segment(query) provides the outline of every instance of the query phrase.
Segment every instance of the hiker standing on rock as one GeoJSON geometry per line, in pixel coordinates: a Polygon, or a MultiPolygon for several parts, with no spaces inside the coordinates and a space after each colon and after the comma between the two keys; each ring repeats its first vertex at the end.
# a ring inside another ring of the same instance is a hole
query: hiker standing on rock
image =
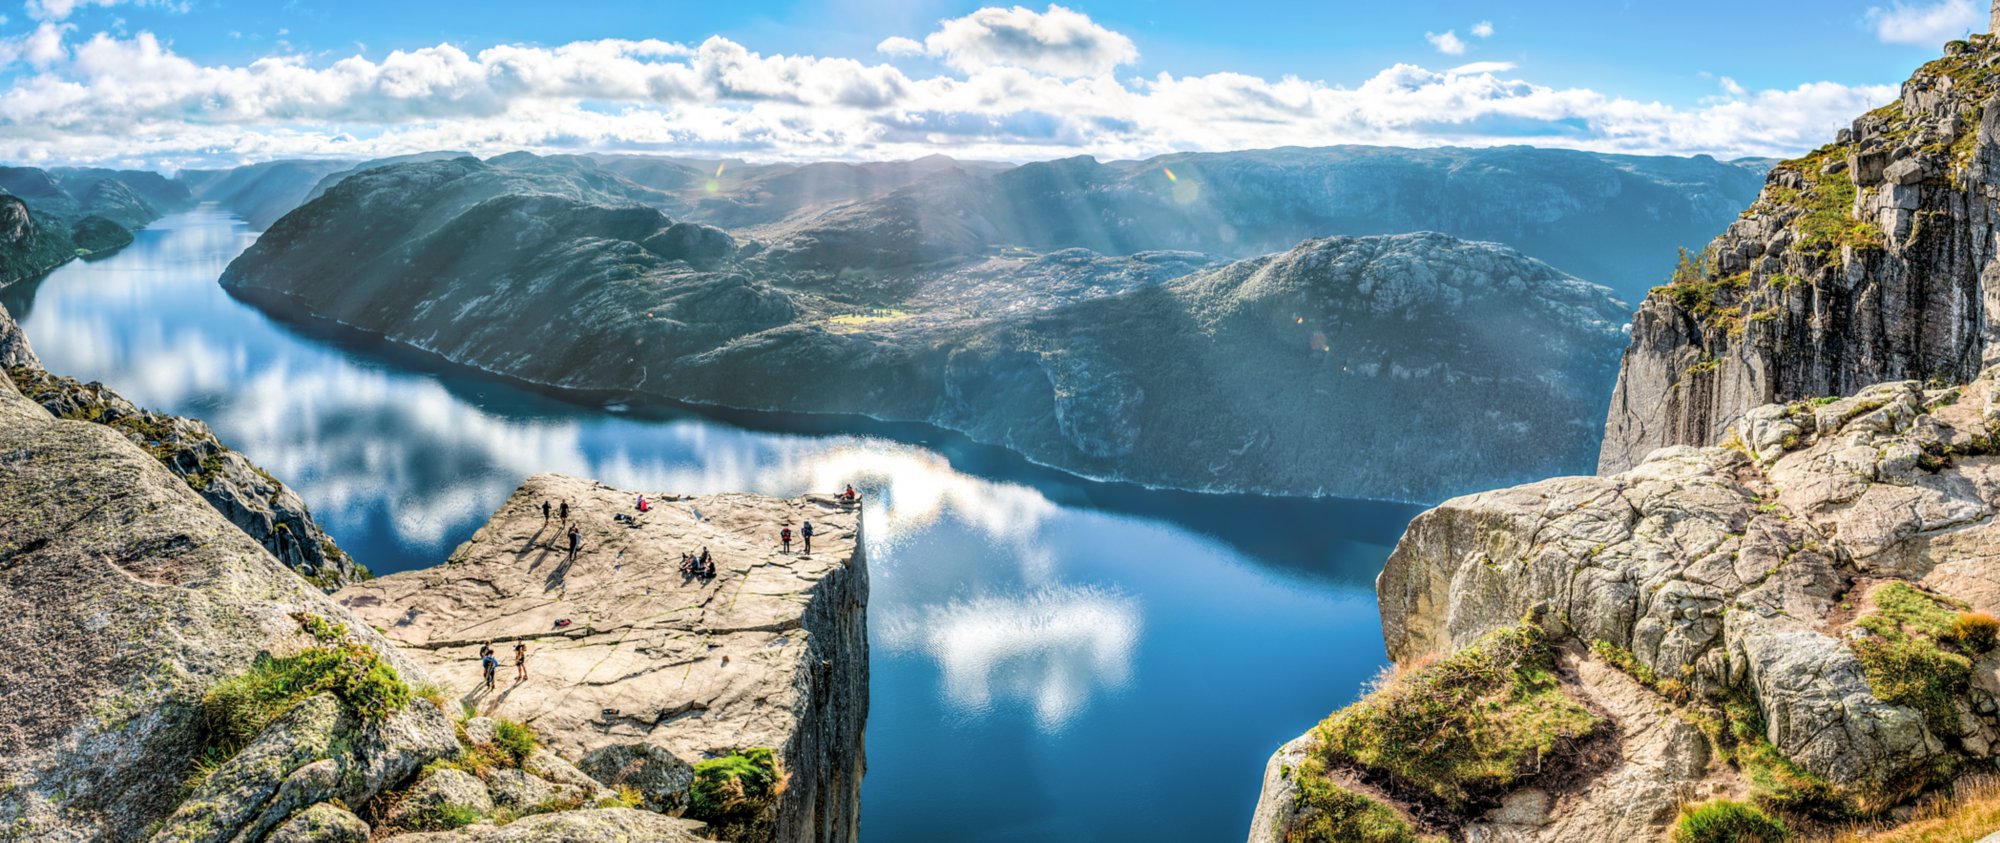
{"type": "Polygon", "coordinates": [[[811,541],[815,531],[811,521],[807,521],[802,525],[801,534],[803,541],[803,550],[806,555],[810,555],[811,551],[811,541]]]}
{"type": "Polygon", "coordinates": [[[561,501],[559,512],[560,516],[563,523],[569,523],[570,507],[568,500],[561,501]]]}
{"type": "Polygon", "coordinates": [[[781,545],[781,552],[788,554],[791,552],[792,530],[787,526],[782,528],[780,533],[781,545]]]}
{"type": "Polygon", "coordinates": [[[581,534],[579,526],[572,524],[568,533],[569,546],[568,553],[568,561],[574,562],[580,550],[581,540],[581,534]]]}
{"type": "Polygon", "coordinates": [[[549,501],[544,500],[541,505],[541,509],[545,524],[551,519],[552,511],[552,507],[549,501]]]}
{"type": "Polygon", "coordinates": [[[500,662],[495,658],[490,642],[481,647],[481,661],[483,673],[483,681],[485,689],[492,690],[495,686],[497,668],[500,662]]]}
{"type": "Polygon", "coordinates": [[[525,664],[526,656],[525,642],[517,642],[514,648],[514,659],[517,670],[516,682],[523,682],[527,680],[528,676],[525,664]]]}

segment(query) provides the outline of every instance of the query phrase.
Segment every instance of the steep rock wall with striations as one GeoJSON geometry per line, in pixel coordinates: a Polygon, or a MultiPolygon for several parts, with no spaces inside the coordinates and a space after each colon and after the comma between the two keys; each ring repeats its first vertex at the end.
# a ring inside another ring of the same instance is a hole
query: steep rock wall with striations
{"type": "Polygon", "coordinates": [[[689,795],[694,768],[705,760],[759,748],[771,748],[789,779],[778,799],[755,818],[718,826],[725,836],[750,842],[850,843],[857,835],[868,674],[866,630],[867,573],[859,538],[859,511],[827,498],[775,499],[736,494],[686,498],[653,494],[650,512],[637,513],[634,494],[573,477],[533,476],[445,564],[349,586],[334,597],[420,662],[456,698],[482,715],[526,721],[550,747],[607,785],[634,787],[655,810],[701,812],[689,795]],[[568,502],[582,537],[582,551],[570,562],[563,524],[542,515],[542,502],[568,502]],[[812,555],[780,553],[778,529],[800,528],[809,520],[817,529],[812,555]],[[718,575],[711,581],[684,578],[677,569],[681,552],[711,552],[718,575]],[[490,640],[505,663],[497,688],[482,687],[477,649],[490,640]],[[529,679],[514,682],[513,645],[526,644],[529,679]]]}
{"type": "Polygon", "coordinates": [[[1992,356],[2000,296],[1995,223],[2000,201],[2000,108],[1990,107],[2000,86],[2000,42],[1989,34],[1947,44],[1945,57],[1922,66],[1902,87],[1899,99],[1854,121],[1835,142],[1773,169],[1757,202],[1700,254],[1685,257],[1670,283],[1653,291],[1639,308],[1607,422],[1599,469],[1608,473],[1630,468],[1657,447],[1676,444],[1713,444],[1745,411],[1768,402],[1850,393],[1873,382],[1906,378],[1954,384],[1971,379],[1992,356]]]}

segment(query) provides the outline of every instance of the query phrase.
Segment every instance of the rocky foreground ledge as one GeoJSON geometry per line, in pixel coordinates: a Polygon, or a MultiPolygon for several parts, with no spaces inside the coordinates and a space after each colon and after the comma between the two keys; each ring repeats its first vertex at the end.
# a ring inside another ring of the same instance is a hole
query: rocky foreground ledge
{"type": "Polygon", "coordinates": [[[42,373],[19,333],[0,311],[0,359],[38,395],[23,396],[15,377],[0,377],[0,613],[0,840],[201,843],[590,843],[854,840],[866,706],[865,573],[858,549],[856,515],[827,498],[780,501],[743,495],[667,501],[630,528],[610,516],[631,506],[632,495],[571,478],[537,477],[445,565],[340,592],[352,613],[263,543],[211,495],[148,430],[157,422],[200,433],[199,423],[142,413],[104,390],[42,373]],[[473,648],[482,639],[529,641],[532,680],[480,693],[473,648]],[[540,495],[571,500],[586,538],[580,559],[566,566],[551,548],[559,527],[539,524],[540,495]],[[777,554],[776,529],[809,516],[819,529],[814,556],[777,554]],[[683,583],[675,570],[678,553],[707,545],[717,564],[715,580],[683,583]]]}
{"type": "Polygon", "coordinates": [[[351,585],[334,598],[420,664],[455,702],[482,716],[524,722],[552,749],[607,786],[636,789],[650,809],[677,813],[691,808],[696,766],[726,764],[760,749],[773,751],[783,785],[768,814],[716,829],[731,839],[835,842],[855,839],[867,703],[866,572],[858,539],[858,510],[821,496],[784,500],[737,494],[685,498],[649,494],[653,509],[637,513],[634,493],[566,476],[531,477],[444,565],[351,585]],[[583,536],[581,553],[570,563],[561,519],[544,520],[542,502],[568,502],[583,536]],[[778,531],[811,521],[817,530],[812,555],[781,553],[778,531]],[[687,580],[678,571],[680,554],[706,548],[718,572],[713,581],[687,580]],[[496,689],[483,689],[477,650],[489,640],[504,662],[496,689]],[[527,644],[529,679],[516,683],[512,654],[516,641],[527,644]]]}
{"type": "Polygon", "coordinates": [[[1748,412],[1720,446],[1663,448],[1621,475],[1561,478],[1448,501],[1414,520],[1376,583],[1393,672],[1360,701],[1335,715],[1272,759],[1251,840],[1659,840],[1673,827],[1727,822],[1734,836],[1685,839],[1781,839],[1856,822],[1894,823],[1904,807],[1968,774],[1992,772],[2000,737],[2000,650],[1994,649],[2000,606],[2000,369],[1961,388],[1926,389],[1915,381],[1877,385],[1850,397],[1765,406],[1748,412]]]}

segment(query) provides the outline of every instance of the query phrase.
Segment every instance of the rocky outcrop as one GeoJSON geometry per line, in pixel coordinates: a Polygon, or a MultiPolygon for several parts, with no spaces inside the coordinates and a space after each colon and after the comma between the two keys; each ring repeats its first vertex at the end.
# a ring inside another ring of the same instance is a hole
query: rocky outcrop
{"type": "Polygon", "coordinates": [[[1945,57],[1923,66],[1904,84],[1897,100],[1860,118],[1835,141],[1802,158],[1776,165],[1756,203],[1700,254],[1685,257],[1670,284],[1653,290],[1638,310],[1608,419],[1599,468],[1606,474],[1630,468],[1662,445],[1711,445],[1748,410],[1767,403],[1851,393],[1873,382],[1905,379],[1962,384],[1993,359],[2000,302],[1995,222],[2000,200],[2000,109],[1992,108],[2000,43],[1989,34],[1947,44],[1945,57]]]}
{"type": "MultiPolygon", "coordinates": [[[[1730,429],[1726,446],[1663,449],[1630,471],[1610,476],[1563,478],[1450,500],[1414,520],[1376,584],[1389,655],[1402,666],[1462,648],[1535,612],[1558,634],[1597,651],[1575,666],[1577,685],[1619,721],[1625,740],[1619,764],[1580,790],[1548,794],[1552,809],[1532,821],[1463,818],[1469,840],[1479,828],[1513,826],[1502,839],[1618,839],[1659,836],[1678,802],[1731,791],[1684,724],[1644,712],[1713,705],[1829,796],[1878,810],[1938,783],[1943,772],[1990,764],[2000,733],[1992,671],[2000,667],[2000,653],[1952,643],[1942,625],[1961,612],[2000,612],[2000,591],[1989,565],[2000,504],[2000,401],[1995,368],[1963,388],[1931,389],[1910,381],[1873,386],[1848,399],[1757,407],[1730,429]],[[1933,632],[1906,638],[1889,616],[1933,604],[1933,632]],[[1603,664],[1607,653],[1627,653],[1621,668],[1646,681],[1643,688],[1603,664]],[[1886,646],[1917,660],[1890,665],[1872,660],[1886,646]],[[1912,585],[1904,606],[1884,601],[1897,583],[1912,585]],[[1906,682],[1940,689],[1937,696],[1912,695],[1906,682]]],[[[1737,748],[1739,765],[1758,756],[1737,748]]]]}
{"type": "Polygon", "coordinates": [[[813,248],[866,255],[867,271],[836,271],[831,257],[796,263],[775,251],[729,250],[725,233],[672,221],[652,208],[606,204],[613,188],[545,162],[512,157],[407,163],[358,173],[279,222],[224,273],[230,291],[279,311],[327,318],[467,365],[550,387],[778,411],[856,414],[939,425],[1079,474],[1183,489],[1431,500],[1496,484],[1589,469],[1625,308],[1606,291],[1500,246],[1429,234],[1311,240],[1281,254],[1216,266],[1201,254],[1147,252],[1116,259],[1077,249],[1038,254],[1010,251],[942,264],[904,254],[937,229],[901,228],[862,243],[821,241],[813,248]]]}
{"type": "MultiPolygon", "coordinates": [[[[866,568],[859,549],[857,511],[823,498],[776,500],[740,494],[685,498],[654,494],[651,512],[637,513],[634,494],[566,476],[531,477],[444,565],[351,585],[335,598],[423,664],[453,698],[485,715],[524,721],[555,755],[573,759],[602,785],[634,787],[649,807],[677,812],[689,808],[688,787],[703,760],[758,747],[774,748],[787,781],[757,839],[830,842],[854,840],[862,766],[861,737],[867,709],[866,568]],[[583,536],[580,555],[569,560],[563,523],[543,517],[542,502],[568,502],[583,536]],[[776,531],[811,521],[817,530],[812,555],[780,553],[776,531]],[[678,574],[680,553],[708,550],[719,574],[711,582],[678,574]],[[482,687],[477,650],[491,640],[503,663],[495,690],[482,687]],[[527,645],[528,680],[516,682],[511,654],[516,642],[527,645]]],[[[514,787],[573,786],[583,774],[547,759],[529,758],[521,781],[489,782],[495,796],[518,800],[514,787]]],[[[465,726],[468,734],[493,728],[476,718],[465,726]]]]}
{"type": "Polygon", "coordinates": [[[702,824],[650,812],[620,809],[587,809],[530,816],[502,826],[481,824],[453,831],[401,834],[383,838],[383,843],[638,843],[695,843],[709,839],[699,834],[702,824]]]}
{"type": "Polygon", "coordinates": [[[259,542],[285,565],[327,592],[370,574],[348,555],[319,527],[302,499],[294,491],[240,454],[221,443],[204,422],[140,409],[100,383],[85,384],[41,370],[17,327],[0,307],[0,363],[14,387],[57,418],[95,422],[116,430],[162,463],[232,523],[259,542]]]}
{"type": "Polygon", "coordinates": [[[299,615],[346,623],[341,638],[371,653],[397,682],[423,682],[422,670],[276,560],[125,435],[105,425],[57,419],[0,378],[0,604],[10,622],[0,632],[0,648],[9,653],[0,692],[0,823],[13,839],[127,841],[159,833],[168,840],[229,840],[242,829],[277,828],[294,808],[336,797],[356,805],[455,745],[449,723],[438,709],[422,701],[391,706],[364,719],[328,696],[306,700],[249,737],[242,751],[197,767],[215,736],[203,700],[210,691],[272,656],[286,656],[316,646],[298,619],[299,615]]]}

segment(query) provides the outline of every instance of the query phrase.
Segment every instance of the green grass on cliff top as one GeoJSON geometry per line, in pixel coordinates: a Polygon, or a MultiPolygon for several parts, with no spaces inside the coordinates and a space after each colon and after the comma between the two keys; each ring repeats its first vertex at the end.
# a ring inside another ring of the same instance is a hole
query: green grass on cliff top
{"type": "Polygon", "coordinates": [[[1356,767],[1386,779],[1392,791],[1431,799],[1456,812],[1501,794],[1544,769],[1560,769],[1607,725],[1605,720],[1570,697],[1557,681],[1553,651],[1541,626],[1528,623],[1492,633],[1475,644],[1434,662],[1415,665],[1386,676],[1368,696],[1328,717],[1316,730],[1312,754],[1327,766],[1356,767]]]}

